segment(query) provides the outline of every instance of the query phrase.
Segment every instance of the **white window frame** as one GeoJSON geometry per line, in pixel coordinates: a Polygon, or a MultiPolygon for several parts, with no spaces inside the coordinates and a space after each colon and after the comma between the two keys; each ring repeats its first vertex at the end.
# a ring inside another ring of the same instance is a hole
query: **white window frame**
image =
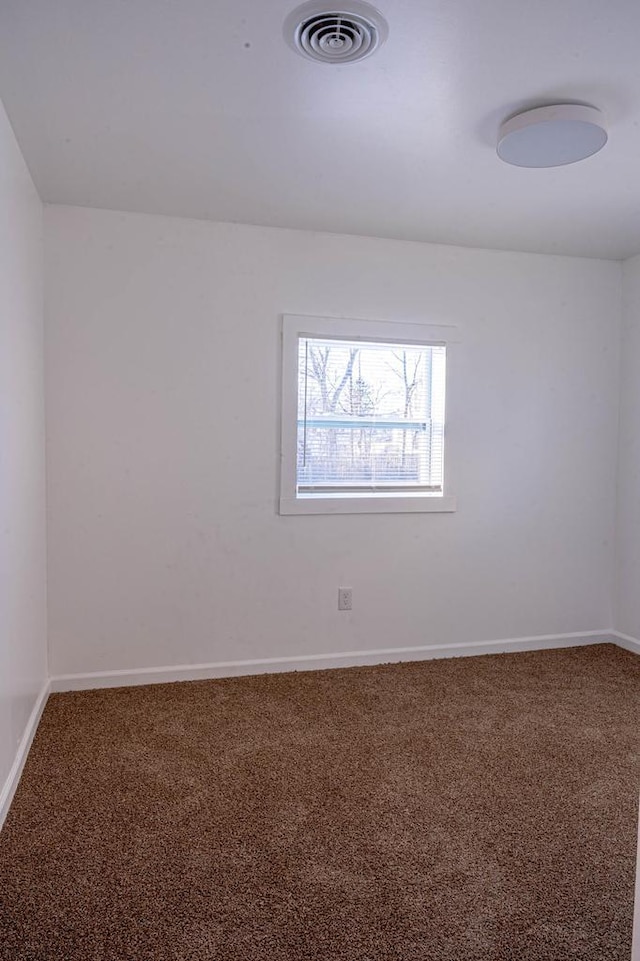
{"type": "MultiPolygon", "coordinates": [[[[375,341],[424,346],[449,346],[457,341],[457,329],[453,326],[294,315],[282,315],[282,390],[280,491],[279,512],[284,515],[307,514],[436,512],[452,512],[456,510],[456,500],[447,487],[447,460],[442,493],[415,493],[359,495],[340,494],[324,496],[298,496],[297,489],[298,354],[299,337],[317,338],[330,337],[352,340],[375,341]]],[[[448,394],[449,368],[448,363],[445,394],[448,394]]],[[[445,423],[445,446],[447,443],[447,428],[445,423]]]]}

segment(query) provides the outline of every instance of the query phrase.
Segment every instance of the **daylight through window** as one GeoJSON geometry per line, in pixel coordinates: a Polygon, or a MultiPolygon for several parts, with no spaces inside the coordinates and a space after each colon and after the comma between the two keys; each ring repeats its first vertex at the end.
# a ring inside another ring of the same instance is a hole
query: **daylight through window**
{"type": "Polygon", "coordinates": [[[299,335],[298,341],[297,454],[297,496],[305,498],[340,496],[442,495],[446,348],[442,345],[414,344],[305,336],[299,335]]]}

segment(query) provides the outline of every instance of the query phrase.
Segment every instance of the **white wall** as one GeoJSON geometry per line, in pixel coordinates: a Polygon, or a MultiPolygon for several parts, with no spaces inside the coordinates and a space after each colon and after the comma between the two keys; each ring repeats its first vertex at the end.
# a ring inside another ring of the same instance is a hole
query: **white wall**
{"type": "Polygon", "coordinates": [[[55,207],[46,209],[46,266],[50,641],[55,674],[562,633],[611,627],[620,282],[618,263],[485,251],[55,207]],[[450,514],[278,517],[279,314],[287,312],[458,324],[463,339],[450,360],[448,473],[454,480],[459,510],[450,514]],[[336,611],[338,585],[354,588],[354,611],[348,615],[336,611]]]}
{"type": "MultiPolygon", "coordinates": [[[[615,581],[615,602],[614,623],[616,630],[635,639],[640,640],[640,368],[640,256],[623,263],[622,292],[622,322],[620,392],[620,429],[619,438],[617,515],[615,581]]],[[[640,836],[639,832],[637,867],[632,961],[640,961],[640,836]]]]}
{"type": "Polygon", "coordinates": [[[0,789],[6,779],[16,755],[16,749],[47,675],[46,634],[44,417],[42,301],[42,207],[11,130],[6,114],[0,103],[0,671],[0,789]]]}
{"type": "Polygon", "coordinates": [[[638,494],[640,487],[640,256],[623,263],[622,342],[620,385],[620,442],[619,446],[616,575],[615,627],[618,631],[640,640],[640,498],[638,494]]]}

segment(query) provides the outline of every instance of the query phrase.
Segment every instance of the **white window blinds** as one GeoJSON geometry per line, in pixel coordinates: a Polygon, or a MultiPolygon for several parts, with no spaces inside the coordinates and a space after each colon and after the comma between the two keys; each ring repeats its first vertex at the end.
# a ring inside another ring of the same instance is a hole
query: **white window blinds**
{"type": "Polygon", "coordinates": [[[414,344],[300,336],[298,345],[297,497],[387,494],[442,494],[446,348],[442,345],[414,344]]]}

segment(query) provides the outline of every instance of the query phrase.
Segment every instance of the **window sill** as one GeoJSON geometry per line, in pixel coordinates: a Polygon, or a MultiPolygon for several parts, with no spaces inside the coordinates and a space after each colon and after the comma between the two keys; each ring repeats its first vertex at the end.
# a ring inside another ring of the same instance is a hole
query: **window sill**
{"type": "Polygon", "coordinates": [[[295,498],[281,498],[279,509],[280,515],[309,514],[337,514],[431,512],[454,512],[456,508],[456,497],[448,495],[426,495],[422,494],[397,496],[381,494],[370,496],[303,496],[295,498]]]}

